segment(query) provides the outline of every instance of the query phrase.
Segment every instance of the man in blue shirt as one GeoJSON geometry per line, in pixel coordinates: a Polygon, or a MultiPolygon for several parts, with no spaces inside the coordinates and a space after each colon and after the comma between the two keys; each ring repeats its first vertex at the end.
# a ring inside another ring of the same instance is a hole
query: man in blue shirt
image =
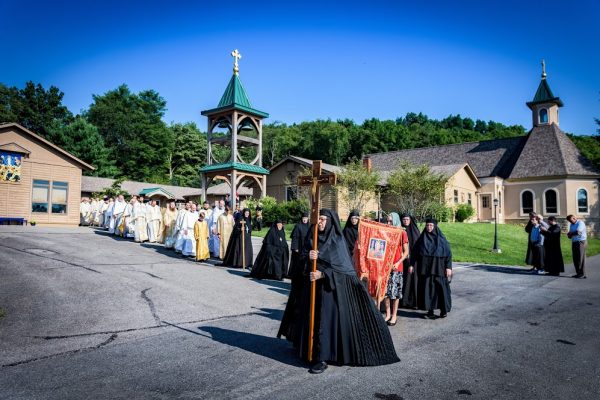
{"type": "Polygon", "coordinates": [[[586,227],[583,221],[579,220],[574,215],[568,215],[567,220],[571,223],[567,236],[572,240],[572,250],[574,266],[577,273],[571,277],[575,278],[585,279],[585,254],[587,247],[587,232],[586,227]]]}

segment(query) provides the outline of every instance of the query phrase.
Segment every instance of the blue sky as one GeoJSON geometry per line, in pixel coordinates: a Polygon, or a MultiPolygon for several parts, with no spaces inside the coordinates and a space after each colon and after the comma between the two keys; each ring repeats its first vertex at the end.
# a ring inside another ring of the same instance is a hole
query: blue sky
{"type": "Polygon", "coordinates": [[[565,104],[560,113],[561,129],[578,134],[595,134],[597,127],[593,118],[600,118],[600,6],[593,0],[563,2],[511,1],[373,1],[315,2],[189,1],[35,1],[0,0],[0,49],[3,60],[0,64],[0,82],[21,87],[28,80],[58,87],[65,93],[64,102],[74,114],[90,106],[93,94],[101,94],[125,82],[132,90],[155,89],[167,100],[166,122],[196,122],[204,131],[206,122],[199,112],[217,105],[232,73],[231,49],[237,48],[242,54],[239,74],[254,107],[272,115],[267,122],[279,121],[289,123],[325,118],[349,118],[361,123],[365,118],[394,119],[408,112],[422,112],[436,119],[453,114],[531,127],[531,115],[524,103],[532,99],[540,80],[540,59],[546,59],[549,85],[565,104]]]}

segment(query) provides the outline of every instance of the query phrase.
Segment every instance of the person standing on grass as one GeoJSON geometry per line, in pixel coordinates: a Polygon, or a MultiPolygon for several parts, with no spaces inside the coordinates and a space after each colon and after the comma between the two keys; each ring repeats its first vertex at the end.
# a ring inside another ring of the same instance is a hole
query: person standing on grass
{"type": "Polygon", "coordinates": [[[571,225],[567,234],[568,238],[572,240],[572,249],[573,261],[576,272],[576,274],[572,276],[573,278],[584,279],[586,278],[585,271],[585,254],[587,247],[587,232],[585,224],[583,221],[579,220],[573,215],[568,215],[567,218],[571,225]]]}
{"type": "Polygon", "coordinates": [[[561,229],[556,220],[556,217],[550,216],[548,219],[549,228],[541,227],[541,232],[544,237],[545,270],[548,275],[559,276],[561,272],[564,272],[564,263],[560,243],[561,229]]]}

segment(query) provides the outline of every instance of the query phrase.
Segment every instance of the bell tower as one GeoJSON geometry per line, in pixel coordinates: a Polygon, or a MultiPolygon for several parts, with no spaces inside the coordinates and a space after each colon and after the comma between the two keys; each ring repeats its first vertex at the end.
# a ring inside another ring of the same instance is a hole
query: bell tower
{"type": "Polygon", "coordinates": [[[200,113],[208,118],[207,138],[208,142],[207,155],[207,165],[201,169],[204,199],[206,199],[208,185],[215,180],[226,181],[230,186],[231,206],[235,208],[237,190],[245,183],[254,185],[260,189],[262,199],[266,194],[266,176],[270,172],[262,166],[262,120],[270,115],[253,108],[239,78],[239,67],[238,63],[242,56],[237,49],[230,53],[234,60],[233,74],[216,108],[205,110],[200,113]]]}
{"type": "Polygon", "coordinates": [[[559,107],[563,107],[563,103],[560,98],[554,96],[548,84],[546,70],[545,62],[543,59],[541,63],[542,67],[541,81],[536,92],[533,100],[525,104],[532,110],[532,121],[534,127],[539,126],[553,124],[559,125],[559,107]]]}

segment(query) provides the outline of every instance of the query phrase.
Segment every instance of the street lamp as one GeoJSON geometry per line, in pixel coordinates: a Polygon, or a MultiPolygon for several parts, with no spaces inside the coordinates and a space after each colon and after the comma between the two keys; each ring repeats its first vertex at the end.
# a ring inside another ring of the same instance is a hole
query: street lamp
{"type": "Polygon", "coordinates": [[[494,206],[495,221],[494,242],[492,252],[496,253],[500,253],[502,252],[500,248],[498,246],[498,233],[497,229],[498,223],[498,214],[497,210],[499,203],[499,202],[498,198],[494,198],[493,202],[494,206]]]}

